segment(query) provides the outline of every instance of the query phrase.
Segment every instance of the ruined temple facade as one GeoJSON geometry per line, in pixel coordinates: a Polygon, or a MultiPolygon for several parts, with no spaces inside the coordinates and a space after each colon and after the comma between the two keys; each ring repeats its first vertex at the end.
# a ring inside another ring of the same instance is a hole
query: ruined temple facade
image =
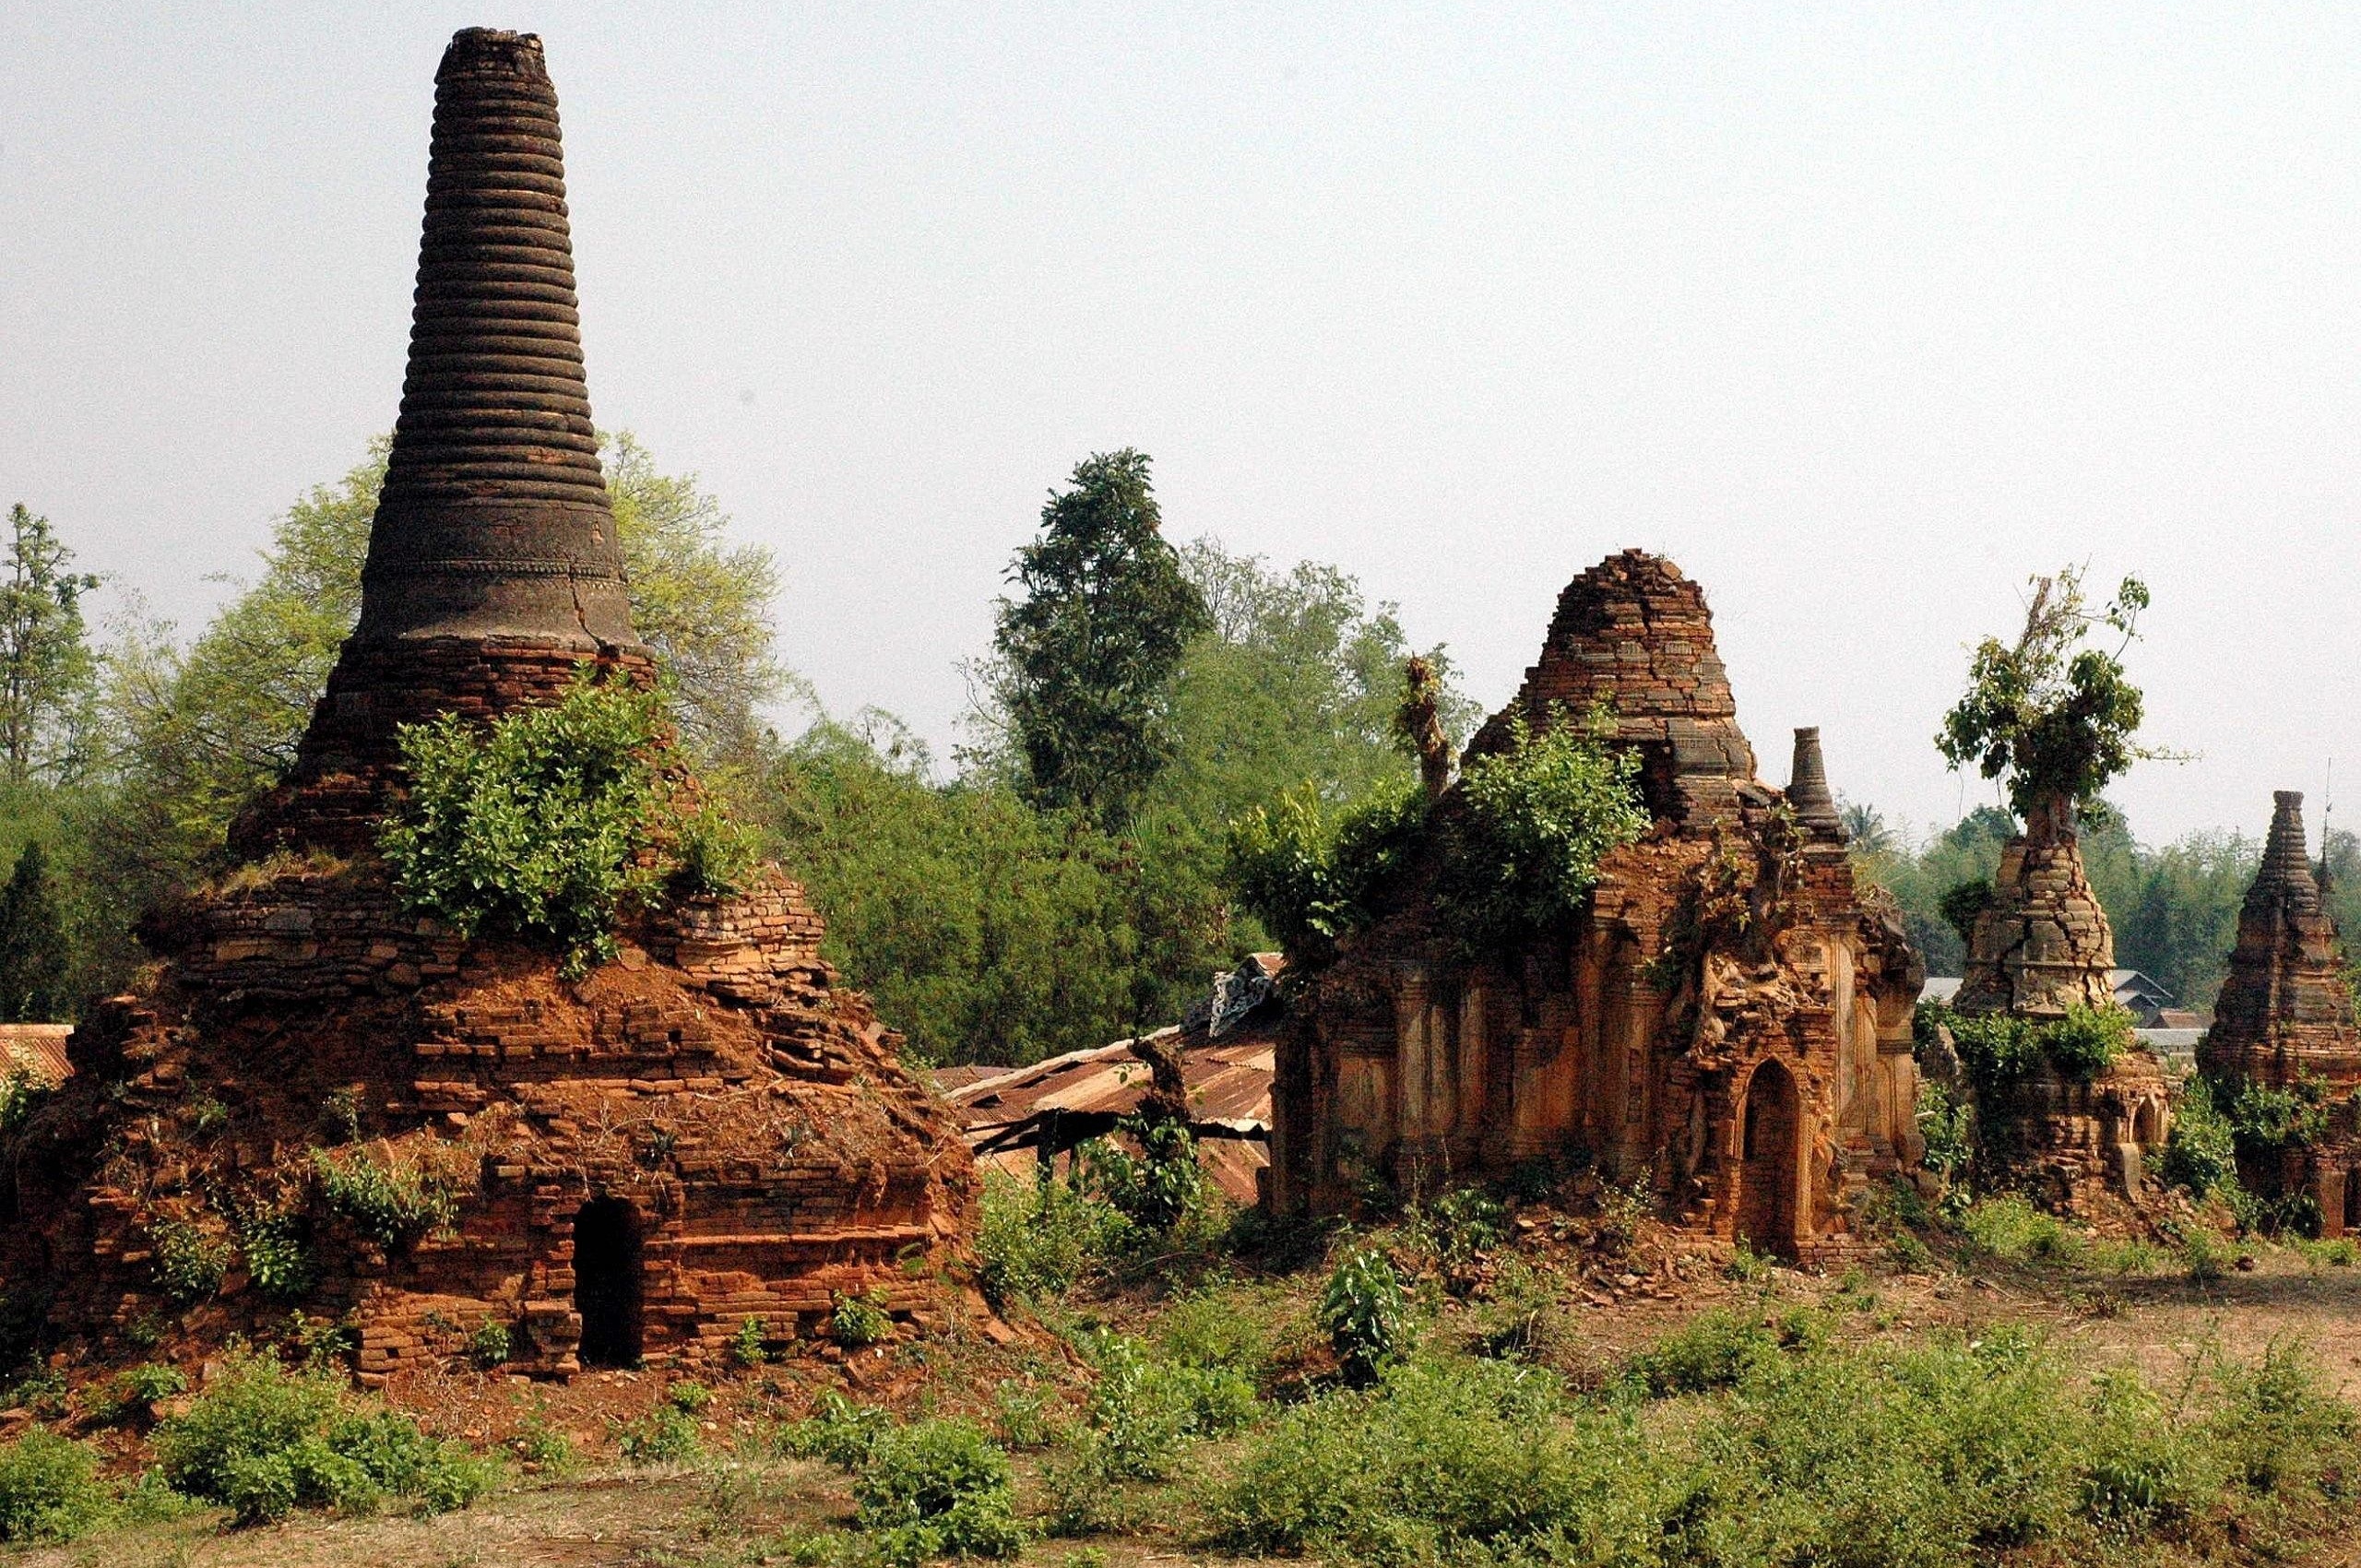
{"type": "Polygon", "coordinates": [[[2319,1205],[2321,1231],[2331,1236],[2361,1230],[2361,1036],[2343,969],[2342,944],[2308,855],[2299,791],[2278,791],[2263,859],[2242,903],[2236,941],[2211,1027],[2198,1047],[2199,1068],[2207,1077],[2225,1087],[2247,1083],[2317,1093],[2327,1111],[2326,1136],[2309,1146],[2284,1150],[2263,1166],[2242,1157],[2241,1178],[2255,1191],[2272,1196],[2308,1193],[2319,1205]]]}
{"type": "MultiPolygon", "coordinates": [[[[2011,1014],[2035,1019],[2055,1019],[2075,1007],[2114,1008],[2112,927],[2086,876],[2070,810],[2043,811],[2004,847],[1990,898],[1971,927],[1965,972],[1954,1005],[1962,1014],[2011,1014]]],[[[2061,1073],[2045,1060],[2000,1097],[1976,1104],[1990,1181],[2019,1186],[2059,1209],[2094,1212],[2142,1194],[2149,1158],[2161,1150],[2170,1126],[2170,1084],[2161,1061],[2145,1046],[2134,1046],[2087,1084],[2061,1073]]]]}
{"type": "MultiPolygon", "coordinates": [[[[1577,576],[1562,594],[1543,650],[1514,700],[1470,742],[1470,757],[1508,745],[1513,715],[1534,727],[1578,721],[1603,704],[1617,743],[1636,749],[1651,830],[1607,856],[1584,915],[1520,951],[1470,953],[1437,913],[1431,863],[1414,864],[1394,882],[1375,923],[1341,943],[1335,962],[1299,982],[1275,1086],[1272,1197],[1281,1207],[1340,1210],[1370,1177],[1406,1184],[1500,1176],[1526,1162],[1595,1166],[1609,1181],[1645,1184],[1667,1218],[1785,1255],[1823,1259],[1847,1250],[1853,1205],[1871,1181],[1912,1168],[1917,1159],[1911,1014],[1924,974],[1892,908],[1856,881],[1813,730],[1799,731],[1788,790],[1757,781],[1701,590],[1667,560],[1628,551],[1577,576]]],[[[1434,811],[1456,809],[1447,790],[1434,811]]]]}
{"type": "Polygon", "coordinates": [[[151,984],[105,1004],[71,1039],[76,1075],[21,1138],[0,1232],[0,1279],[48,1293],[50,1331],[65,1354],[101,1362],[132,1339],[197,1351],[232,1333],[266,1335],[293,1310],[356,1330],[358,1372],[374,1384],[450,1351],[485,1323],[506,1328],[515,1368],[560,1376],[589,1364],[708,1364],[750,1323],[773,1345],[821,1335],[844,1297],[865,1295],[907,1324],[979,1305],[965,1282],[977,1182],[956,1124],[896,1059],[896,1039],[819,956],[822,925],[794,884],[770,868],[731,896],[678,897],[631,918],[616,960],[568,980],[547,947],[489,934],[468,940],[406,909],[373,843],[401,787],[397,727],[447,711],[486,719],[557,698],[586,667],[645,682],[654,662],[635,634],[584,380],[554,94],[535,37],[474,29],[456,35],[440,68],[408,380],[363,578],[363,606],[286,783],[242,816],[231,837],[236,868],[144,925],[161,960],[151,984]],[[333,1175],[374,1172],[442,1202],[413,1225],[331,1191],[333,1175]]]}

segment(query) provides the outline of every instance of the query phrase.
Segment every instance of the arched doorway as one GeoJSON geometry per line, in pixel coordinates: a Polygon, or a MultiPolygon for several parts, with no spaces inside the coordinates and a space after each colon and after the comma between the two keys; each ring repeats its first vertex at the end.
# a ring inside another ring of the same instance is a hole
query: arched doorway
{"type": "Polygon", "coordinates": [[[586,1366],[636,1367],[642,1353],[641,1241],[639,1217],[631,1205],[617,1198],[598,1198],[585,1204],[576,1215],[574,1227],[575,1305],[583,1324],[578,1357],[586,1366]]]}
{"type": "Polygon", "coordinates": [[[1781,1063],[1767,1061],[1758,1067],[1749,1084],[1741,1114],[1738,1237],[1756,1251],[1792,1256],[1796,1244],[1796,1195],[1797,1183],[1798,1099],[1794,1078],[1781,1063]]]}

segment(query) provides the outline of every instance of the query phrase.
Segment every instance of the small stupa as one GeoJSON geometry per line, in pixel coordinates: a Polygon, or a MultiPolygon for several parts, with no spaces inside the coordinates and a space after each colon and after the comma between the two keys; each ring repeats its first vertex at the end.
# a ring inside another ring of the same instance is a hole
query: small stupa
{"type": "Polygon", "coordinates": [[[559,699],[585,666],[647,681],[654,662],[635,637],[583,376],[555,96],[535,36],[472,28],[454,36],[439,71],[409,374],[363,580],[363,606],[286,782],[242,816],[231,837],[239,869],[145,922],[159,970],[138,992],[107,1002],[71,1038],[76,1075],[20,1144],[0,1260],[12,1296],[38,1281],[52,1344],[68,1360],[201,1352],[235,1333],[266,1338],[294,1312],[354,1330],[358,1372],[374,1384],[472,1343],[506,1343],[512,1369],[564,1376],[587,1364],[707,1365],[742,1336],[779,1348],[822,1336],[848,1297],[919,1326],[979,1304],[966,1280],[977,1180],[955,1123],[896,1058],[896,1040],[819,956],[822,925],[797,885],[771,867],[733,896],[679,897],[632,918],[616,959],[570,980],[547,947],[491,934],[467,940],[406,909],[373,845],[402,787],[397,727],[449,711],[485,720],[559,699]]]}

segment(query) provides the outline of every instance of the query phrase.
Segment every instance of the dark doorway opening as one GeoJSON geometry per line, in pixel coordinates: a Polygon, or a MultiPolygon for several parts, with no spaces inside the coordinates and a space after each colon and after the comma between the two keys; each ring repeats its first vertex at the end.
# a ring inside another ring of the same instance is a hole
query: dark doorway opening
{"type": "Polygon", "coordinates": [[[1757,1069],[1749,1086],[1742,1115],[1741,1166],[1738,1233],[1753,1250],[1792,1257],[1796,1251],[1796,1189],[1797,1178],[1798,1096],[1793,1076],[1776,1062],[1766,1062],[1757,1069]]]}
{"type": "Polygon", "coordinates": [[[602,1197],[585,1204],[575,1218],[574,1231],[575,1304],[583,1323],[578,1357],[586,1366],[635,1368],[642,1355],[641,1239],[638,1214],[626,1201],[602,1197]]]}

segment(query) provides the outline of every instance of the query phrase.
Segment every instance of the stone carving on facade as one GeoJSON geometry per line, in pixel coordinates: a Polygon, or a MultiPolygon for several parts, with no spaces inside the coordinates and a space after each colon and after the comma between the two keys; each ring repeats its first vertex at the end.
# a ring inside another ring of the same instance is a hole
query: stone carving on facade
{"type": "Polygon", "coordinates": [[[71,1348],[103,1358],[135,1324],[163,1323],[202,1341],[282,1322],[291,1306],[354,1326],[362,1379],[381,1383],[486,1321],[509,1327],[519,1370],[565,1375],[587,1362],[709,1364],[751,1320],[774,1342],[821,1335],[839,1298],[868,1293],[899,1319],[930,1323],[961,1305],[977,1181],[956,1123],[896,1059],[896,1039],[819,956],[822,925],[796,885],[771,869],[733,897],[686,898],[635,919],[615,960],[568,981],[546,950],[488,936],[468,941],[405,911],[371,845],[398,779],[396,726],[446,711],[487,719],[558,697],[585,664],[645,681],[653,666],[633,628],[583,378],[554,94],[533,36],[475,29],[456,35],[441,65],[408,382],[364,576],[363,607],[285,785],[244,814],[231,837],[243,867],[145,923],[161,972],[137,993],[109,1002],[72,1037],[77,1075],[28,1135],[0,1247],[6,1277],[48,1282],[52,1329],[71,1348]],[[159,1239],[179,1226],[224,1244],[265,1211],[297,1231],[315,1277],[291,1300],[266,1298],[234,1260],[219,1293],[192,1304],[167,1296],[156,1267],[159,1239]],[[453,1198],[448,1224],[398,1241],[370,1233],[318,1193],[317,1149],[438,1182],[453,1198]]]}
{"type": "Polygon", "coordinates": [[[1300,979],[1275,1087],[1273,1195],[1281,1206],[1329,1211],[1347,1206],[1364,1179],[1437,1182],[1501,1176],[1525,1161],[1593,1162],[1607,1180],[1645,1185],[1667,1218],[1790,1256],[1832,1257],[1851,1245],[1851,1209],[1869,1183],[1916,1164],[1912,1012],[1924,973],[1891,904],[1857,885],[1813,730],[1798,731],[1792,788],[1785,793],[1756,779],[1701,590],[1668,562],[1634,550],[1578,576],[1561,596],[1543,652],[1514,700],[1470,742],[1471,756],[1506,745],[1516,713],[1533,727],[1574,721],[1604,704],[1616,742],[1637,749],[1651,831],[1606,857],[1585,915],[1522,951],[1469,955],[1438,921],[1429,865],[1406,871],[1374,924],[1342,942],[1334,965],[1300,979]]]}

